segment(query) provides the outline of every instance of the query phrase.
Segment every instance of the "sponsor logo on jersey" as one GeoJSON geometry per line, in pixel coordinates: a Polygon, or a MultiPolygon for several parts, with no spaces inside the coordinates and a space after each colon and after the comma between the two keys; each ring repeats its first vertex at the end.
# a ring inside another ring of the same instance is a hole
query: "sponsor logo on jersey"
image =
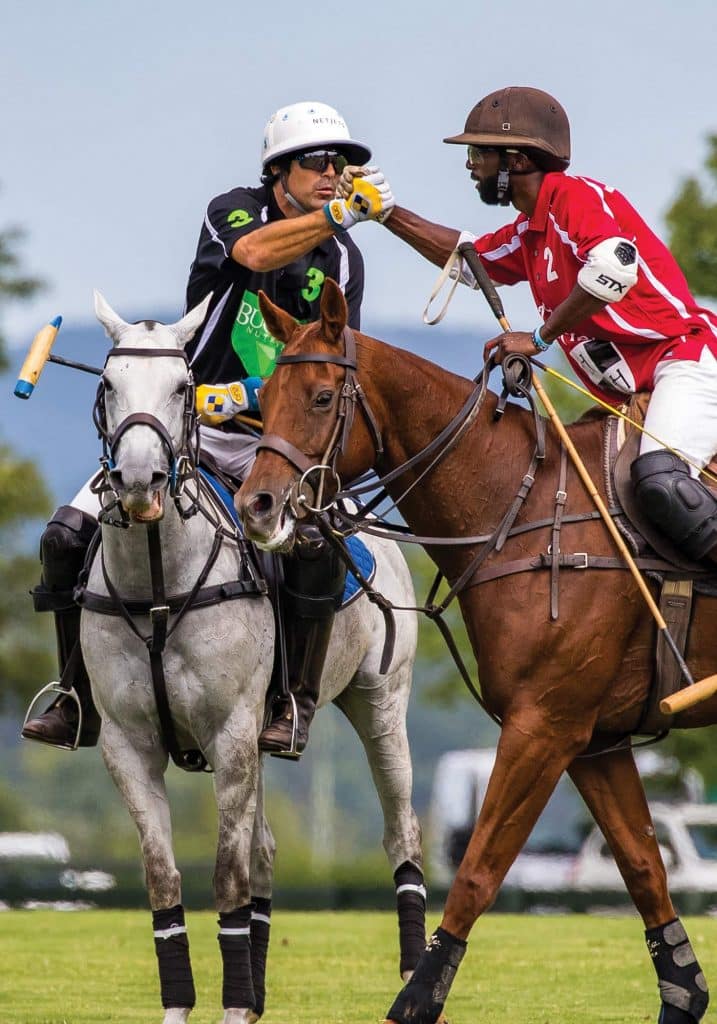
{"type": "Polygon", "coordinates": [[[232,329],[231,336],[232,347],[246,369],[248,376],[268,377],[274,370],[276,359],[284,346],[272,337],[267,330],[264,319],[259,308],[257,294],[245,289],[232,329]]]}

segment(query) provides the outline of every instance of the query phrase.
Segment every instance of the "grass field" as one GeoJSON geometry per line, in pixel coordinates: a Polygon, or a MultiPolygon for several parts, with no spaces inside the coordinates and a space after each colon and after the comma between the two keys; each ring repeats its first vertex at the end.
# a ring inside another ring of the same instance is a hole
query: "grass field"
{"type": "MultiPolygon", "coordinates": [[[[598,1024],[602,1022],[637,1024],[656,1021],[658,1007],[656,979],[646,951],[640,922],[636,917],[600,918],[579,915],[539,917],[490,914],[476,926],[446,1009],[452,1024],[598,1024]]],[[[161,1017],[149,913],[110,911],[63,913],[19,911],[0,914],[0,948],[2,952],[0,1024],[159,1024],[161,1017]]],[[[398,990],[396,923],[391,913],[276,913],[273,920],[265,1024],[377,1024],[398,990]]],[[[191,1024],[218,1024],[221,1018],[221,977],[214,914],[192,913],[187,920],[198,1000],[191,1024]]],[[[692,943],[708,978],[717,978],[717,921],[710,918],[684,918],[692,943]]],[[[439,922],[436,914],[428,918],[431,929],[439,922]]]]}

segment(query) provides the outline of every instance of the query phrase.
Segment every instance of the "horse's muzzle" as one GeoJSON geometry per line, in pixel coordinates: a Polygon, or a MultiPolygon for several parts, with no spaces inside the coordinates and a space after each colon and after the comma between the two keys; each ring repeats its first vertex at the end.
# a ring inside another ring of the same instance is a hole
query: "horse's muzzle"
{"type": "Polygon", "coordinates": [[[293,546],[296,524],[296,517],[286,494],[279,500],[272,491],[264,490],[243,497],[240,492],[237,508],[242,520],[246,537],[264,549],[274,551],[289,551],[293,546]]]}

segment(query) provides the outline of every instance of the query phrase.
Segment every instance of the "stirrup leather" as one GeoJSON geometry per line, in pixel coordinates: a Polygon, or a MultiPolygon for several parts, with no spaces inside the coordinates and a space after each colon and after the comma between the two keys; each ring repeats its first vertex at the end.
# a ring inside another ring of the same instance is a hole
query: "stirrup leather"
{"type": "MultiPolygon", "coordinates": [[[[57,681],[52,681],[43,687],[35,696],[29,706],[22,726],[23,730],[33,715],[34,709],[45,695],[49,693],[70,698],[76,703],[78,714],[78,721],[73,744],[61,743],[48,744],[57,749],[64,749],[70,751],[78,750],[83,724],[83,714],[81,701],[74,687],[67,688],[57,681]]],[[[22,737],[37,742],[45,742],[38,737],[22,737]]],[[[44,710],[49,711],[49,707],[44,710]]]]}

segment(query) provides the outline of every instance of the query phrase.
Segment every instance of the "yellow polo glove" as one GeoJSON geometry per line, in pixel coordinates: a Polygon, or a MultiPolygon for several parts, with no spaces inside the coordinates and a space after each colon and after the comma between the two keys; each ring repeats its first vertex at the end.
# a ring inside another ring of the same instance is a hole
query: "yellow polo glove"
{"type": "Polygon", "coordinates": [[[237,414],[248,411],[259,411],[258,392],[264,382],[258,377],[250,377],[243,380],[224,384],[200,385],[196,387],[196,408],[201,424],[215,426],[234,418],[237,414]]]}
{"type": "Polygon", "coordinates": [[[382,171],[376,166],[359,168],[352,166],[344,169],[337,190],[336,198],[327,203],[323,210],[329,224],[335,229],[347,230],[359,221],[376,220],[383,222],[393,209],[395,201],[391,188],[382,171]]]}

